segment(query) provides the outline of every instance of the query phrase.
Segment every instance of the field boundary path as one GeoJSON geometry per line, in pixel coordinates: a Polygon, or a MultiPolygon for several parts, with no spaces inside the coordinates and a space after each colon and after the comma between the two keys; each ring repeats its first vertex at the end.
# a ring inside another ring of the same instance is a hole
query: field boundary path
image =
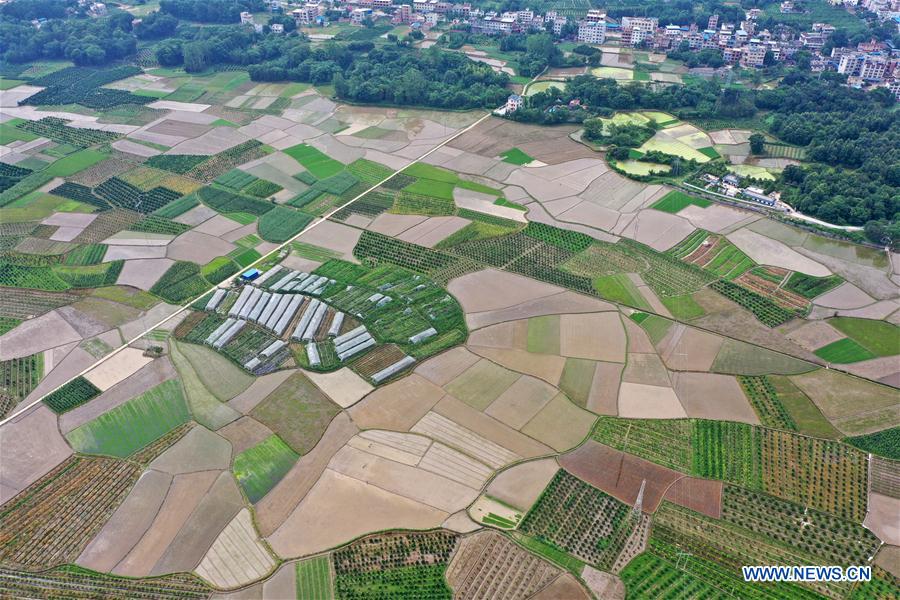
{"type": "MultiPolygon", "coordinates": [[[[287,247],[298,238],[329,219],[333,215],[377,188],[410,166],[423,160],[449,143],[468,132],[493,115],[493,110],[488,112],[468,126],[458,131],[400,168],[392,171],[390,175],[368,188],[345,203],[317,218],[304,229],[253,263],[243,268],[242,272],[252,268],[287,247]]],[[[200,294],[183,304],[176,310],[155,324],[149,327],[108,354],[90,365],[80,372],[64,381],[40,397],[25,405],[17,408],[7,417],[0,421],[0,427],[11,421],[20,417],[42,402],[46,397],[79,377],[83,376],[92,370],[115,356],[186,310],[197,300],[215,289],[228,287],[233,278],[229,278],[224,281],[205,290],[200,294]]]]}

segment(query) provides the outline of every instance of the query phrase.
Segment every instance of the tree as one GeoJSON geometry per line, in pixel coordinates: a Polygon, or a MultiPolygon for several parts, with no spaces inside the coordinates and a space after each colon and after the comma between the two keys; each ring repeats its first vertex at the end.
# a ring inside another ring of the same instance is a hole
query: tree
{"type": "Polygon", "coordinates": [[[207,68],[206,47],[203,42],[190,42],[182,46],[182,52],[185,72],[201,72],[207,68]]]}
{"type": "Polygon", "coordinates": [[[764,153],[764,149],[765,137],[759,133],[755,133],[749,136],[750,149],[752,154],[759,155],[764,153]]]}
{"type": "Polygon", "coordinates": [[[181,65],[183,63],[182,44],[180,40],[166,40],[157,46],[155,54],[157,61],[163,66],[169,67],[181,65]]]}

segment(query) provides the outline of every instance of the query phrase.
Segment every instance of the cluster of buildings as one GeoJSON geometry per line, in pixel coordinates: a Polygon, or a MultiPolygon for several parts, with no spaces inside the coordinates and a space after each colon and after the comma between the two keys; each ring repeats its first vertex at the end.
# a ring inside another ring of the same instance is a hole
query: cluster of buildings
{"type": "MultiPolygon", "coordinates": [[[[738,23],[720,22],[720,15],[711,15],[705,27],[661,24],[656,17],[625,16],[616,21],[600,10],[593,9],[577,21],[553,11],[540,15],[529,9],[499,13],[441,0],[419,0],[398,4],[391,0],[347,0],[337,7],[325,0],[321,3],[288,4],[283,0],[266,0],[271,11],[293,16],[299,27],[328,24],[326,13],[343,12],[342,17],[357,25],[388,16],[393,22],[427,30],[444,20],[454,27],[465,27],[475,34],[500,35],[552,30],[558,36],[572,37],[580,43],[595,45],[616,42],[623,46],[645,48],[662,53],[686,49],[693,51],[708,50],[720,51],[724,64],[756,69],[776,61],[792,60],[798,52],[805,51],[812,55],[811,68],[817,71],[831,70],[847,75],[849,84],[860,87],[878,85],[887,87],[900,97],[900,49],[883,42],[862,43],[856,48],[834,48],[827,57],[821,51],[836,28],[828,23],[814,23],[810,30],[796,34],[787,28],[778,28],[774,33],[757,25],[763,12],[757,8],[746,11],[744,20],[738,23]]],[[[900,29],[900,0],[829,0],[832,4],[845,6],[850,10],[868,10],[882,17],[895,19],[900,29]]],[[[804,11],[800,1],[784,0],[779,7],[784,14],[804,11]]],[[[252,15],[244,13],[241,21],[252,25],[252,15]]],[[[283,31],[280,25],[271,25],[272,32],[283,31]]]]}
{"type": "Polygon", "coordinates": [[[730,198],[748,201],[768,207],[784,211],[790,210],[789,206],[780,201],[781,193],[777,191],[773,191],[767,194],[759,187],[748,185],[742,185],[742,178],[734,174],[728,174],[723,177],[718,177],[708,173],[702,176],[703,183],[706,190],[730,198]]]}

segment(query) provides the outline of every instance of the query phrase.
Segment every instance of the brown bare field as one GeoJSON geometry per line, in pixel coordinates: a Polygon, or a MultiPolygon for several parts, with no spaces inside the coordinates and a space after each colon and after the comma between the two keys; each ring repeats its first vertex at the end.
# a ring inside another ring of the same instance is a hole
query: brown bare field
{"type": "Polygon", "coordinates": [[[643,511],[651,514],[656,511],[667,490],[683,474],[598,443],[589,439],[585,444],[573,451],[560,456],[559,461],[562,467],[574,475],[631,506],[635,503],[643,481],[646,481],[643,499],[643,511]]]}
{"type": "Polygon", "coordinates": [[[328,549],[370,532],[396,528],[413,529],[430,529],[438,526],[448,517],[447,513],[336,472],[327,468],[317,483],[285,521],[267,540],[278,555],[285,557],[301,556],[328,549]],[[325,514],[341,516],[334,519],[322,519],[325,514]]]}
{"type": "Polygon", "coordinates": [[[468,274],[450,281],[447,287],[460,303],[466,313],[475,313],[487,311],[494,311],[563,292],[561,288],[518,275],[490,269],[468,274]]]}
{"type": "Polygon", "coordinates": [[[631,418],[686,418],[687,414],[680,402],[673,388],[625,382],[620,385],[618,403],[618,412],[619,416],[631,418]]]}
{"type": "Polygon", "coordinates": [[[146,533],[112,571],[117,574],[138,577],[148,575],[182,526],[213,484],[219,473],[212,471],[187,474],[175,476],[163,503],[146,533]]]}
{"type": "Polygon", "coordinates": [[[563,356],[611,362],[625,362],[626,336],[619,315],[612,312],[590,314],[570,314],[562,315],[560,319],[560,352],[563,356]]]}
{"type": "Polygon", "coordinates": [[[491,118],[453,141],[449,146],[491,158],[498,157],[501,153],[515,147],[538,160],[550,164],[556,164],[580,158],[596,158],[596,153],[585,146],[570,139],[569,134],[577,130],[577,126],[565,125],[549,128],[510,122],[500,118],[491,118]]]}
{"type": "MultiPolygon", "coordinates": [[[[347,408],[357,402],[375,388],[348,368],[343,368],[331,373],[325,373],[305,372],[306,376],[323,392],[332,400],[343,408],[347,408]]],[[[375,353],[370,353],[366,358],[370,357],[375,353]]],[[[355,367],[359,367],[358,361],[355,367]]],[[[389,346],[381,346],[385,348],[389,346]]]]}
{"type": "Polygon", "coordinates": [[[355,424],[362,429],[383,429],[401,431],[407,431],[444,396],[444,391],[423,377],[414,373],[395,382],[377,389],[361,401],[349,409],[349,413],[355,424]]]}
{"type": "Polygon", "coordinates": [[[517,464],[497,474],[487,487],[486,492],[487,494],[521,510],[523,514],[536,502],[541,493],[560,467],[554,458],[547,458],[517,464]]]}
{"type": "Polygon", "coordinates": [[[173,476],[165,473],[149,470],[142,475],[126,498],[103,527],[97,536],[93,538],[78,558],[77,564],[100,572],[109,572],[116,566],[142,537],[151,525],[168,492],[173,476]]]}
{"type": "Polygon", "coordinates": [[[273,432],[268,428],[250,417],[245,416],[227,425],[216,432],[231,443],[232,450],[232,454],[236,455],[245,450],[258,444],[271,436],[273,432]]]}
{"type": "Polygon", "coordinates": [[[581,575],[588,587],[595,596],[604,600],[625,600],[625,587],[622,581],[614,575],[598,570],[586,565],[583,569],[581,575]]]}
{"type": "Polygon", "coordinates": [[[175,475],[184,473],[228,469],[231,463],[232,449],[229,441],[201,426],[197,426],[192,429],[177,442],[150,463],[150,468],[175,475]]]}
{"type": "Polygon", "coordinates": [[[528,320],[519,320],[500,323],[471,332],[468,341],[468,345],[507,349],[526,349],[528,320]]]}
{"type": "Polygon", "coordinates": [[[868,509],[864,525],[874,533],[886,544],[900,545],[900,521],[897,517],[900,512],[900,500],[872,492],[869,496],[868,509]]]}
{"type": "Polygon", "coordinates": [[[551,448],[525,435],[474,409],[468,405],[450,396],[446,396],[434,406],[434,412],[452,421],[458,425],[506,449],[516,455],[526,458],[546,455],[553,453],[551,448]]]}
{"type": "Polygon", "coordinates": [[[791,340],[807,350],[812,351],[845,337],[842,333],[837,331],[827,323],[823,321],[815,321],[805,323],[801,326],[786,334],[787,339],[791,340]]]}
{"type": "MultiPolygon", "coordinates": [[[[290,370],[283,370],[256,378],[252,384],[243,392],[228,402],[229,406],[245,414],[249,413],[254,408],[268,396],[286,380],[291,376],[294,371],[290,370]]],[[[202,315],[204,313],[193,313],[202,315]]]]}
{"type": "Polygon", "coordinates": [[[628,353],[655,353],[656,350],[646,333],[639,325],[629,318],[623,318],[624,327],[626,331],[628,339],[628,353]]]}
{"type": "Polygon", "coordinates": [[[669,369],[691,371],[709,371],[723,343],[723,338],[700,330],[676,323],[658,345],[658,352],[669,369]]]}
{"type": "Polygon", "coordinates": [[[660,358],[655,354],[633,354],[629,353],[627,362],[622,375],[622,381],[650,385],[667,387],[673,385],[669,377],[669,373],[663,364],[660,358]]]}
{"type": "Polygon", "coordinates": [[[758,417],[748,401],[736,379],[732,376],[707,373],[674,372],[673,379],[675,392],[689,417],[742,422],[752,424],[761,424],[758,417]]]}
{"type": "Polygon", "coordinates": [[[530,553],[503,535],[492,531],[483,531],[464,537],[461,541],[447,569],[446,578],[454,593],[454,598],[465,600],[509,600],[529,597],[549,584],[561,573],[560,569],[530,553]]]}
{"type": "Polygon", "coordinates": [[[672,502],[713,518],[721,518],[721,505],[723,482],[686,476],[677,480],[665,493],[664,500],[672,502]]]}
{"type": "Polygon", "coordinates": [[[96,534],[123,500],[139,475],[139,468],[131,463],[115,459],[72,457],[5,504],[0,513],[0,561],[12,567],[27,570],[37,570],[56,565],[74,562],[90,539],[96,534]]]}
{"type": "Polygon", "coordinates": [[[883,545],[879,551],[876,557],[875,563],[896,577],[900,577],[900,547],[896,546],[883,545]]]}
{"type": "Polygon", "coordinates": [[[553,314],[569,314],[617,310],[615,305],[596,299],[572,292],[568,291],[522,302],[516,305],[499,309],[467,314],[466,319],[470,329],[476,329],[504,321],[516,320],[553,314]]]}
{"type": "Polygon", "coordinates": [[[580,443],[588,434],[596,418],[592,413],[578,407],[569,400],[564,394],[560,393],[556,396],[533,418],[521,429],[522,432],[559,451],[565,451],[580,443]]]}
{"type": "Polygon", "coordinates": [[[465,508],[478,496],[478,490],[436,473],[381,457],[346,445],[329,462],[328,469],[401,496],[451,514],[465,508]]]}
{"type": "Polygon", "coordinates": [[[488,406],[484,412],[515,429],[520,429],[550,401],[557,394],[557,389],[543,381],[526,375],[518,379],[488,406]]]}
{"type": "Polygon", "coordinates": [[[156,575],[173,572],[194,570],[219,534],[243,507],[243,498],[230,472],[222,472],[195,509],[177,531],[171,543],[151,570],[151,575],[156,575]]]}
{"type": "Polygon", "coordinates": [[[522,350],[489,348],[478,346],[469,346],[471,351],[508,369],[544,380],[552,385],[558,385],[561,376],[566,362],[565,358],[558,356],[530,353],[522,350]]]}
{"type": "Polygon", "coordinates": [[[331,423],[320,441],[312,451],[302,456],[272,490],[255,505],[257,524],[263,536],[269,536],[283,523],[320,477],[333,455],[359,431],[346,413],[340,413],[331,423]]]}
{"type": "Polygon", "coordinates": [[[587,402],[586,408],[592,412],[604,415],[618,415],[618,398],[621,375],[624,365],[617,363],[598,362],[595,370],[590,393],[587,402]]]}
{"type": "Polygon", "coordinates": [[[455,347],[427,360],[416,367],[415,373],[422,376],[436,385],[441,386],[445,385],[477,362],[480,358],[463,347],[455,347]]]}
{"type": "Polygon", "coordinates": [[[41,405],[5,424],[0,431],[0,501],[5,502],[46,474],[72,454],[72,450],[57,430],[56,417],[46,406],[41,405]]]}
{"type": "Polygon", "coordinates": [[[532,596],[529,600],[557,600],[561,599],[572,600],[589,600],[592,598],[573,575],[565,573],[552,582],[551,584],[532,596]]]}

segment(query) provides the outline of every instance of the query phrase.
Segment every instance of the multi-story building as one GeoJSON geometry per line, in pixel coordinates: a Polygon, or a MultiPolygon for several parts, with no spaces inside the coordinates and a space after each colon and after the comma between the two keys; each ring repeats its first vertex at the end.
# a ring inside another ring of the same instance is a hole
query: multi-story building
{"type": "Polygon", "coordinates": [[[412,7],[408,4],[400,5],[395,13],[395,15],[401,23],[410,23],[412,20],[412,7]]]}
{"type": "Polygon", "coordinates": [[[845,52],[840,55],[837,70],[838,73],[847,75],[849,77],[856,76],[858,75],[865,60],[865,54],[858,52],[845,52]]]}
{"type": "Polygon", "coordinates": [[[516,22],[515,16],[502,16],[492,13],[488,13],[482,19],[474,21],[471,26],[473,32],[491,35],[495,35],[503,33],[511,33],[516,22]]]}
{"type": "Polygon", "coordinates": [[[881,82],[884,78],[888,62],[883,56],[870,54],[866,56],[860,69],[859,76],[864,82],[881,82]]]}
{"type": "Polygon", "coordinates": [[[726,63],[733,64],[738,62],[742,59],[743,53],[743,48],[727,47],[723,49],[723,59],[726,63]]]}
{"type": "Polygon", "coordinates": [[[524,98],[517,94],[511,94],[508,98],[506,104],[506,112],[514,112],[524,104],[524,98]]]}
{"type": "Polygon", "coordinates": [[[827,35],[820,31],[813,31],[811,32],[802,32],[799,37],[799,41],[802,46],[813,49],[822,49],[827,38],[827,35]]]}
{"type": "Polygon", "coordinates": [[[707,29],[716,29],[718,25],[719,19],[719,14],[714,14],[709,17],[707,25],[707,29]]]}
{"type": "Polygon", "coordinates": [[[240,20],[242,25],[253,24],[254,22],[252,13],[244,11],[240,13],[240,20]]]}
{"type": "Polygon", "coordinates": [[[372,7],[378,9],[390,9],[393,5],[393,0],[372,0],[372,7]]]}
{"type": "Polygon", "coordinates": [[[314,23],[319,15],[319,5],[317,4],[309,3],[300,8],[295,9],[290,13],[299,25],[308,25],[314,23]]]}
{"type": "Polygon", "coordinates": [[[837,69],[838,73],[845,74],[851,79],[857,79],[867,83],[878,82],[883,80],[887,71],[888,61],[886,57],[876,53],[868,54],[860,52],[848,52],[841,55],[837,69]]]}
{"type": "Polygon", "coordinates": [[[606,35],[606,25],[605,21],[592,21],[583,20],[579,22],[578,28],[577,41],[582,43],[599,45],[604,43],[606,35]]]}
{"type": "Polygon", "coordinates": [[[587,13],[583,20],[591,23],[601,22],[606,23],[606,13],[596,9],[590,9],[587,13]]]}
{"type": "Polygon", "coordinates": [[[658,19],[654,17],[624,17],[621,19],[622,33],[622,43],[636,47],[648,40],[652,39],[658,27],[658,19]]]}
{"type": "Polygon", "coordinates": [[[747,45],[742,48],[743,52],[740,61],[742,66],[747,67],[760,67],[764,65],[765,56],[767,49],[766,45],[756,39],[752,39],[747,45]]]}

